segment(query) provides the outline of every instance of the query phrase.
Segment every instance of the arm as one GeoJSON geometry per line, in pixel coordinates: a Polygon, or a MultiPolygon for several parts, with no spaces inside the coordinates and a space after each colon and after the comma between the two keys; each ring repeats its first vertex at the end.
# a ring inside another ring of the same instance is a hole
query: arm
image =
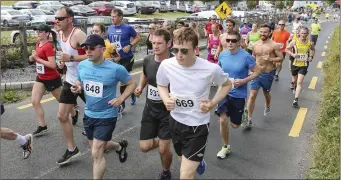
{"type": "Polygon", "coordinates": [[[224,99],[229,92],[232,87],[232,83],[228,78],[218,89],[215,95],[211,101],[212,105],[211,103],[211,108],[215,107],[218,103],[224,99]]]}
{"type": "Polygon", "coordinates": [[[273,62],[282,62],[283,60],[283,55],[279,46],[277,45],[275,45],[275,51],[276,57],[270,57],[269,60],[273,62]]]}
{"type": "Polygon", "coordinates": [[[38,63],[42,64],[47,67],[52,69],[56,69],[56,61],[54,56],[49,56],[48,59],[48,61],[46,61],[38,57],[35,58],[35,59],[38,63]]]}
{"type": "Polygon", "coordinates": [[[148,80],[144,73],[141,73],[140,80],[139,79],[138,89],[139,87],[141,91],[144,89],[148,82],[148,80]]]}
{"type": "MultiPolygon", "coordinates": [[[[87,38],[87,36],[83,31],[79,30],[78,30],[74,32],[75,39],[79,40],[78,41],[77,43],[79,46],[85,42],[87,38]]],[[[86,54],[85,53],[81,55],[77,55],[73,56],[74,61],[82,61],[88,58],[86,54]]]]}
{"type": "Polygon", "coordinates": [[[122,102],[128,98],[134,91],[137,86],[136,82],[132,77],[128,82],[124,84],[126,87],[126,88],[123,93],[119,96],[119,99],[123,101],[122,102]]]}
{"type": "Polygon", "coordinates": [[[292,50],[292,49],[295,45],[295,41],[291,41],[291,43],[287,46],[285,52],[286,50],[286,54],[287,52],[290,56],[294,57],[297,55],[293,53],[292,50]]]}
{"type": "Polygon", "coordinates": [[[163,86],[159,85],[157,86],[159,95],[164,103],[166,106],[166,104],[168,101],[170,97],[169,95],[169,91],[168,86],[163,86]]]}
{"type": "Polygon", "coordinates": [[[136,46],[134,45],[138,44],[138,42],[139,42],[141,38],[140,34],[136,34],[135,38],[134,36],[133,39],[130,44],[133,46],[136,46]]]}
{"type": "Polygon", "coordinates": [[[315,46],[313,42],[312,43],[309,50],[309,60],[310,62],[313,58],[315,54],[315,46]]]}

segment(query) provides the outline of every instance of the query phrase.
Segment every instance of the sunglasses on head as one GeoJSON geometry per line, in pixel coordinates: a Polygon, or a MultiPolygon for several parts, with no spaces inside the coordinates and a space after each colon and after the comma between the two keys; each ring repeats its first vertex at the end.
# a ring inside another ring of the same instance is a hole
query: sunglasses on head
{"type": "Polygon", "coordinates": [[[184,49],[184,48],[181,49],[177,48],[173,48],[173,53],[176,54],[180,51],[183,55],[189,54],[188,53],[188,49],[184,49]]]}
{"type": "Polygon", "coordinates": [[[69,17],[55,17],[55,20],[62,21],[66,19],[67,18],[69,17]]]}
{"type": "Polygon", "coordinates": [[[226,39],[226,41],[227,43],[232,42],[233,43],[237,43],[239,41],[236,39],[226,39]]]}

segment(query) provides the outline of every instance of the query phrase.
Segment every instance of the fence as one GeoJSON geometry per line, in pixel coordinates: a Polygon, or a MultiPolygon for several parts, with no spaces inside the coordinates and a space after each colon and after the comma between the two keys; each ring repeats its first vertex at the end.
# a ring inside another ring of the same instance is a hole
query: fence
{"type": "MultiPolygon", "coordinates": [[[[7,32],[11,31],[11,35],[7,34],[7,42],[5,37],[1,37],[0,54],[1,69],[12,68],[18,68],[27,66],[28,62],[28,58],[32,51],[35,47],[36,41],[33,37],[34,33],[33,31],[33,27],[28,26],[24,23],[20,23],[19,27],[1,27],[1,32],[7,32]]],[[[241,17],[232,17],[236,22],[238,27],[243,20],[247,19],[251,22],[256,22],[261,24],[266,23],[272,21],[276,23],[281,19],[287,20],[285,13],[278,13],[280,14],[272,15],[251,16],[241,17]]],[[[157,20],[153,20],[146,22],[129,22],[128,24],[132,25],[137,29],[139,33],[144,34],[148,32],[148,25],[152,23],[158,24],[164,22],[157,20]]],[[[198,24],[197,26],[201,38],[204,38],[204,25],[210,20],[206,19],[202,20],[198,19],[199,20],[193,20],[198,24]]],[[[81,21],[81,23],[74,26],[78,27],[89,34],[89,30],[93,26],[87,23],[87,21],[81,21]]],[[[143,37],[140,42],[135,48],[135,50],[139,50],[141,46],[145,46],[145,42],[146,36],[141,36],[143,37]]],[[[185,23],[193,22],[194,21],[189,19],[185,19],[185,23]]],[[[109,26],[109,24],[106,25],[109,26]]]]}

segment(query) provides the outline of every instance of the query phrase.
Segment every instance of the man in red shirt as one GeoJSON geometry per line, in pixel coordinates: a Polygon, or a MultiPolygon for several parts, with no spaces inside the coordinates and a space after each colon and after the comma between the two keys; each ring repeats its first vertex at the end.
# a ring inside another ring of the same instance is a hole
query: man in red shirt
{"type": "Polygon", "coordinates": [[[212,24],[217,24],[218,26],[218,28],[220,31],[221,34],[223,32],[223,28],[221,24],[217,22],[217,17],[216,15],[212,15],[211,20],[211,21],[206,24],[205,27],[204,32],[205,30],[205,36],[207,39],[208,41],[209,34],[213,34],[212,31],[212,29],[211,28],[212,24]]]}

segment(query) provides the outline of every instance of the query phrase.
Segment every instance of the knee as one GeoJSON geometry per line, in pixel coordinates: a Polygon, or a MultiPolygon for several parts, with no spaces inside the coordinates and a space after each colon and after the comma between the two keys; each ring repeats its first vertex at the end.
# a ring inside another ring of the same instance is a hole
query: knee
{"type": "Polygon", "coordinates": [[[250,101],[252,102],[256,100],[256,95],[252,93],[250,93],[249,100],[250,101]]]}
{"type": "Polygon", "coordinates": [[[36,107],[40,105],[40,100],[34,99],[32,99],[31,102],[34,107],[36,107]]]}
{"type": "Polygon", "coordinates": [[[219,116],[219,121],[221,125],[226,125],[228,120],[228,119],[225,113],[222,113],[220,117],[219,116]]]}
{"type": "Polygon", "coordinates": [[[140,142],[139,147],[142,152],[146,153],[150,151],[152,147],[153,146],[149,143],[145,142],[140,142]]]}
{"type": "Polygon", "coordinates": [[[103,157],[104,151],[104,146],[100,146],[96,147],[93,147],[91,152],[92,158],[93,161],[95,162],[99,160],[103,157]]]}
{"type": "Polygon", "coordinates": [[[63,122],[68,121],[68,115],[67,114],[62,112],[58,112],[58,113],[57,117],[59,121],[63,122]]]}
{"type": "Polygon", "coordinates": [[[195,170],[193,170],[186,168],[181,168],[180,171],[180,179],[194,179],[195,175],[195,170]]]}
{"type": "Polygon", "coordinates": [[[298,81],[297,84],[297,86],[302,86],[302,81],[298,81]]]}
{"type": "Polygon", "coordinates": [[[169,154],[170,153],[170,149],[169,144],[165,144],[161,146],[159,146],[159,151],[161,156],[166,155],[164,154],[169,154]]]}
{"type": "Polygon", "coordinates": [[[231,123],[232,128],[236,129],[237,128],[241,125],[237,125],[233,123],[231,123]]]}

